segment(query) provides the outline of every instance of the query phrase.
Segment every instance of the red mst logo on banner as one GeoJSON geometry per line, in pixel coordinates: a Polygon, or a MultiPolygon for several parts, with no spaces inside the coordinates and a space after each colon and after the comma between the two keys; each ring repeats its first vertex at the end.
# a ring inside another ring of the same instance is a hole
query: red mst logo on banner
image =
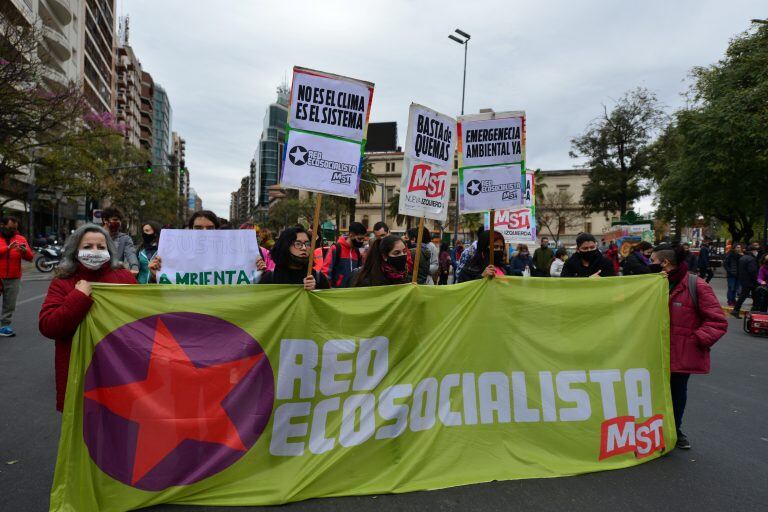
{"type": "Polygon", "coordinates": [[[414,165],[411,175],[411,179],[408,188],[408,192],[424,191],[427,198],[433,198],[443,196],[445,190],[446,184],[447,171],[440,171],[432,170],[432,165],[421,163],[414,165]]]}

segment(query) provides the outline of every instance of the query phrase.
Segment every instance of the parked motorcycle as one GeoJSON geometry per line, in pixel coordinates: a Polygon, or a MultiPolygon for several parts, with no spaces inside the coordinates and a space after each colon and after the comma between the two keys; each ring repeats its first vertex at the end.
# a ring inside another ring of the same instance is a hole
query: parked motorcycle
{"type": "Polygon", "coordinates": [[[35,266],[38,271],[45,273],[51,272],[57,267],[60,262],[63,248],[59,245],[53,244],[52,245],[48,245],[38,249],[38,255],[35,261],[35,266]]]}

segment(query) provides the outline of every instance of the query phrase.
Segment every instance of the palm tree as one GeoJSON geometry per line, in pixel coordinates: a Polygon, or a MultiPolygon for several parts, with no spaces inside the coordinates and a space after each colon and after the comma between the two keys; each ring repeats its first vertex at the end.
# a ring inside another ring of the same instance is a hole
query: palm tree
{"type": "Polygon", "coordinates": [[[400,193],[398,190],[392,197],[389,201],[388,206],[388,216],[395,219],[395,221],[398,225],[403,224],[403,221],[407,223],[406,229],[410,229],[411,225],[411,217],[404,215],[400,214],[399,211],[400,193]]]}
{"type": "MultiPolygon", "coordinates": [[[[375,192],[377,187],[378,179],[373,173],[373,164],[364,156],[361,172],[358,194],[360,200],[365,203],[369,201],[375,192]]],[[[356,204],[357,198],[350,198],[348,201],[349,223],[353,222],[355,217],[356,204]]]]}
{"type": "Polygon", "coordinates": [[[483,218],[483,214],[479,213],[473,213],[469,214],[465,214],[461,216],[461,224],[464,228],[470,232],[473,238],[478,229],[484,222],[483,218]]]}

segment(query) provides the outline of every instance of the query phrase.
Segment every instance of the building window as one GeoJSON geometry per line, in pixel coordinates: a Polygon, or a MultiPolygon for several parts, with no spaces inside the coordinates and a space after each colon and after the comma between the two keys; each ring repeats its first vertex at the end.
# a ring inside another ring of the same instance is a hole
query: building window
{"type": "Polygon", "coordinates": [[[589,221],[585,221],[584,228],[584,232],[587,233],[591,233],[592,231],[592,223],[589,221]]]}
{"type": "Polygon", "coordinates": [[[456,200],[456,193],[457,189],[456,186],[451,186],[450,191],[450,197],[449,201],[451,202],[455,202],[456,200]]]}
{"type": "Polygon", "coordinates": [[[346,230],[347,228],[347,218],[345,215],[341,220],[341,228],[342,230],[346,230]]]}
{"type": "Polygon", "coordinates": [[[394,168],[395,166],[394,162],[386,162],[386,172],[389,173],[394,172],[394,168]]]}
{"type": "Polygon", "coordinates": [[[568,184],[564,185],[557,185],[558,192],[559,191],[561,191],[565,192],[569,189],[570,185],[566,185],[568,184]]]}
{"type": "Polygon", "coordinates": [[[393,186],[389,186],[387,187],[386,188],[386,199],[387,201],[391,201],[394,196],[394,191],[395,187],[393,186]]]}
{"type": "Polygon", "coordinates": [[[564,235],[565,233],[565,222],[562,220],[564,219],[558,219],[558,235],[564,235]]]}
{"type": "Polygon", "coordinates": [[[368,215],[363,215],[362,220],[361,222],[366,229],[368,229],[369,225],[369,219],[368,215]]]}
{"type": "Polygon", "coordinates": [[[458,159],[454,159],[454,169],[458,169],[458,159]]]}

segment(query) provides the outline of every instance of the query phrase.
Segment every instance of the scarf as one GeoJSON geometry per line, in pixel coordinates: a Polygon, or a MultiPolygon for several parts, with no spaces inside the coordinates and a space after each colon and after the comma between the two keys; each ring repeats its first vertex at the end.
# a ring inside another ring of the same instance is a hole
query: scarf
{"type": "Polygon", "coordinates": [[[389,279],[395,281],[401,281],[404,277],[406,273],[406,270],[400,271],[396,270],[394,267],[387,263],[382,263],[381,269],[384,275],[389,279]]]}

